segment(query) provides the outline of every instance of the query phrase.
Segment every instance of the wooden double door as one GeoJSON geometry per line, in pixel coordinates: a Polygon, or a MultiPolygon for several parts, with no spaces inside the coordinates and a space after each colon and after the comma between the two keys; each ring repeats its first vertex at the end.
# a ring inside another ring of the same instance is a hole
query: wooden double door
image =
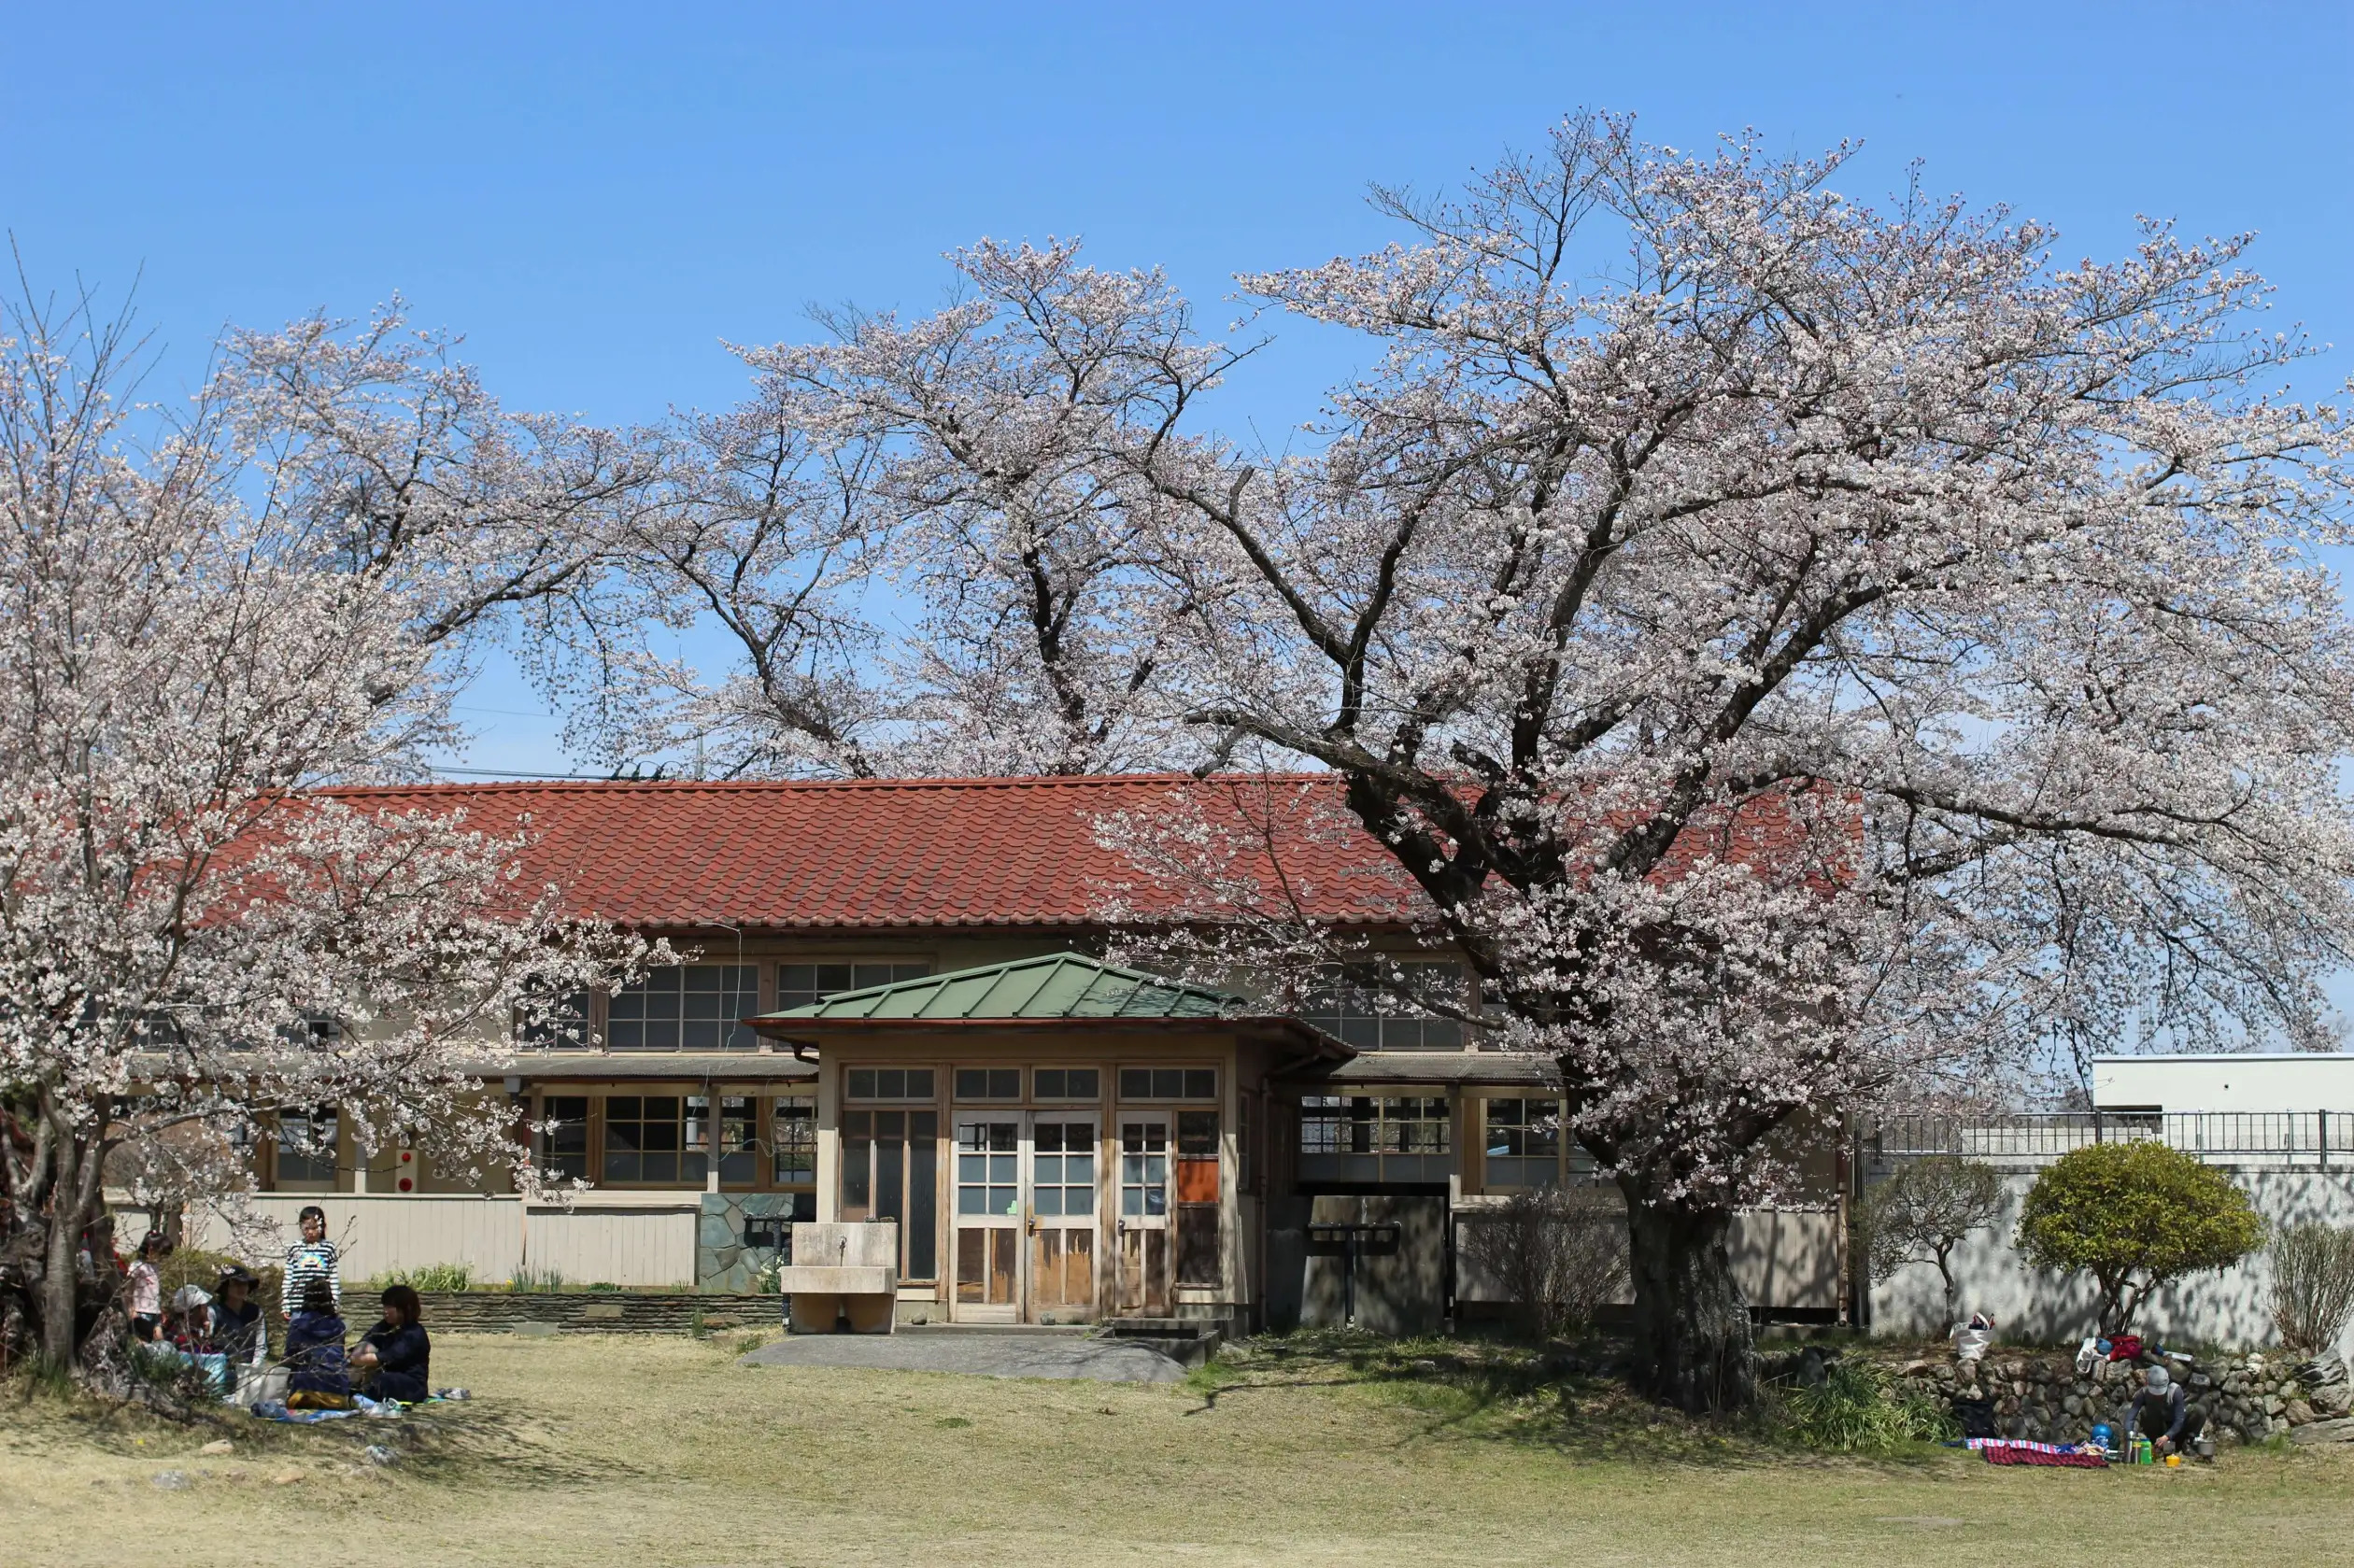
{"type": "Polygon", "coordinates": [[[1112,1312],[1153,1314],[1167,1311],[1169,1298],[1170,1124],[1166,1112],[1124,1113],[1114,1118],[1113,1137],[1103,1137],[1102,1119],[1095,1110],[965,1110],[956,1113],[953,1183],[954,1320],[967,1321],[1080,1322],[1112,1312]]]}

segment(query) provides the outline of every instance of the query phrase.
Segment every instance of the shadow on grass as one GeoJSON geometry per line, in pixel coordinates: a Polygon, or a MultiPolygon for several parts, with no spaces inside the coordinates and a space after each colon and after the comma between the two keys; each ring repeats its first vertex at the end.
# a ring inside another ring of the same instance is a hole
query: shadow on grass
{"type": "Polygon", "coordinates": [[[1252,1340],[1191,1373],[1185,1386],[1202,1401],[1188,1415],[1208,1413],[1227,1401],[1246,1406],[1252,1394],[1307,1389],[1357,1389],[1413,1415],[1398,1446],[1442,1436],[1544,1449],[1581,1461],[1719,1468],[1837,1464],[1917,1470],[1949,1457],[1933,1444],[1907,1445],[1879,1453],[1829,1453],[1799,1446],[1780,1428],[1770,1398],[1755,1411],[1734,1417],[1695,1417],[1657,1405],[1634,1392],[1616,1370],[1624,1348],[1607,1341],[1537,1346],[1503,1339],[1386,1339],[1357,1333],[1319,1330],[1252,1340]]]}
{"type": "Polygon", "coordinates": [[[238,1461],[249,1463],[367,1464],[365,1450],[373,1445],[392,1449],[398,1472],[422,1480],[504,1488],[613,1483],[648,1473],[617,1458],[588,1458],[551,1440],[545,1422],[528,1413],[480,1401],[414,1407],[396,1420],[361,1417],[314,1423],[285,1423],[257,1419],[237,1406],[200,1406],[176,1419],[143,1406],[31,1388],[21,1380],[0,1387],[0,1424],[7,1425],[10,1448],[26,1454],[77,1452],[168,1466],[198,1456],[206,1444],[227,1438],[238,1461]]]}

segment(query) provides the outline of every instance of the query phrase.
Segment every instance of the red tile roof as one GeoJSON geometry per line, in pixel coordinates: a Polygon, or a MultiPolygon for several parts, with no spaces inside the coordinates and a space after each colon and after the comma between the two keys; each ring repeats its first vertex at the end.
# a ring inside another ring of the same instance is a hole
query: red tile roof
{"type": "MultiPolygon", "coordinates": [[[[1141,914],[1167,905],[1123,855],[1098,844],[1094,819],[1109,812],[1170,812],[1173,795],[1191,796],[1211,819],[1243,822],[1253,801],[1295,802],[1331,782],[1311,776],[1271,782],[1301,788],[1261,789],[1262,781],[1128,774],[1124,776],[776,783],[516,783],[339,790],[341,799],[399,810],[463,811],[467,826],[507,835],[526,827],[534,839],[523,860],[526,885],[564,887],[574,912],[643,928],[1069,928],[1099,925],[1118,889],[1141,914]]],[[[1283,869],[1307,887],[1312,911],[1325,918],[1375,922],[1394,918],[1410,890],[1389,855],[1360,832],[1309,831],[1284,833],[1283,869]]]]}

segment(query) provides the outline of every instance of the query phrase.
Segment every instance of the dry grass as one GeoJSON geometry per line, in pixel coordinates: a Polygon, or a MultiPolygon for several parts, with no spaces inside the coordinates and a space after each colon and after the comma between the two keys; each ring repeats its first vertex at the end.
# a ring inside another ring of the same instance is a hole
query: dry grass
{"type": "Polygon", "coordinates": [[[1790,1456],[1652,1413],[1594,1387],[1561,1397],[1485,1363],[1326,1340],[1265,1349],[1182,1386],[1131,1387],[734,1365],[738,1339],[447,1337],[436,1342],[436,1375],[474,1387],[479,1399],[409,1421],[287,1428],[234,1417],[193,1430],[0,1393],[0,1561],[240,1565],[296,1554],[318,1562],[623,1564],[1184,1561],[1315,1563],[1871,1563],[1924,1559],[2078,1565],[2158,1539],[2171,1562],[2344,1561],[2354,1454],[2231,1453],[2214,1468],[2096,1472],[2001,1470],[1947,1449],[1876,1463],[1790,1456]],[[358,1463],[360,1448],[397,1431],[403,1459],[387,1470],[358,1463]],[[185,1490],[160,1490],[151,1478],[169,1469],[191,1477],[185,1490]],[[196,1448],[225,1434],[236,1451],[206,1458],[196,1448]]]}

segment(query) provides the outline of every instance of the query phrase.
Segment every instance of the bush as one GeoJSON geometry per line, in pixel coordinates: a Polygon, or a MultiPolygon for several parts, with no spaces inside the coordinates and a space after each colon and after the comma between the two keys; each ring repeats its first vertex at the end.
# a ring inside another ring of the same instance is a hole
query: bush
{"type": "Polygon", "coordinates": [[[1841,1361],[1829,1365],[1820,1384],[1770,1390],[1766,1402],[1769,1419],[1786,1439],[1810,1448],[1847,1453],[1885,1453],[1914,1442],[1934,1441],[1952,1435],[1957,1429],[1951,1415],[1928,1395],[1895,1389],[1888,1378],[1867,1364],[1841,1361]]]}
{"type": "Polygon", "coordinates": [[[1889,1179],[1868,1189],[1857,1208],[1856,1224],[1872,1283],[1879,1284],[1908,1265],[1932,1263],[1940,1274],[1949,1324],[1959,1317],[1957,1293],[1950,1267],[1951,1250],[1972,1232],[1992,1225],[2001,1213],[2004,1196],[2002,1177],[1988,1165],[1938,1154],[1900,1165],[1889,1179]]]}
{"type": "Polygon", "coordinates": [[[167,1307],[176,1292],[190,1283],[216,1295],[221,1273],[234,1264],[243,1264],[259,1281],[251,1298],[275,1313],[282,1287],[283,1271],[282,1263],[257,1267],[229,1254],[191,1248],[177,1248],[158,1267],[163,1300],[167,1307]]]}
{"type": "Polygon", "coordinates": [[[473,1284],[472,1266],[464,1264],[439,1264],[406,1269],[389,1270],[365,1283],[365,1288],[378,1290],[395,1284],[405,1284],[421,1293],[455,1293],[469,1290],[473,1284]]]}
{"type": "Polygon", "coordinates": [[[1468,1262],[1490,1278],[1512,1298],[1526,1331],[1539,1338],[1585,1327],[1624,1291],[1628,1278],[1628,1237],[1624,1212],[1554,1189],[1515,1194],[1500,1208],[1459,1228],[1459,1244],[1468,1262]]]}
{"type": "Polygon", "coordinates": [[[2100,1288],[2099,1333],[2111,1337],[2127,1331],[2149,1293],[2168,1281],[2236,1264],[2263,1243],[2263,1225],[2244,1194],[2223,1175],[2188,1153],[2150,1140],[2089,1145],[2059,1158],[2038,1179],[2024,1200],[2016,1243],[2031,1263],[2066,1272],[2091,1272],[2100,1288]]]}
{"type": "Polygon", "coordinates": [[[2272,1243],[2276,1329],[2285,1345],[2317,1352],[2333,1346],[2354,1312],[2354,1230],[2315,1222],[2289,1226],[2276,1234],[2272,1243]]]}

